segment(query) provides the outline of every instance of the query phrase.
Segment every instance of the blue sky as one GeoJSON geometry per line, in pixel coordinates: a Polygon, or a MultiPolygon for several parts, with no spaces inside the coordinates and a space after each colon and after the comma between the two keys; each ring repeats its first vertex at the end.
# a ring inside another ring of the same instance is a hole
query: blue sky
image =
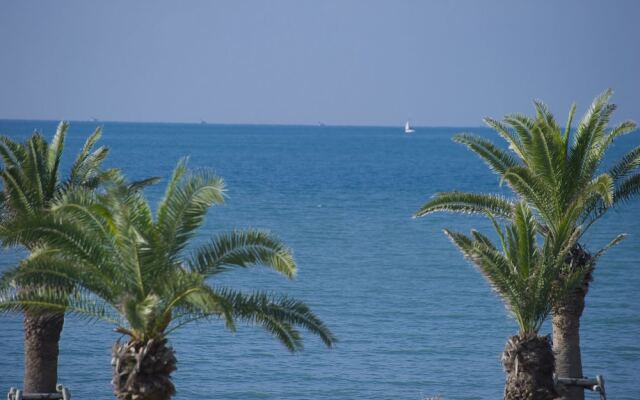
{"type": "Polygon", "coordinates": [[[278,0],[274,1],[1,1],[0,6],[0,118],[142,121],[244,123],[402,125],[407,118],[417,125],[476,126],[484,115],[499,117],[512,111],[531,112],[531,99],[542,98],[562,120],[573,100],[583,112],[594,96],[609,86],[617,92],[613,100],[619,104],[618,119],[640,119],[640,1],[514,1],[447,0],[437,1],[278,0]]]}

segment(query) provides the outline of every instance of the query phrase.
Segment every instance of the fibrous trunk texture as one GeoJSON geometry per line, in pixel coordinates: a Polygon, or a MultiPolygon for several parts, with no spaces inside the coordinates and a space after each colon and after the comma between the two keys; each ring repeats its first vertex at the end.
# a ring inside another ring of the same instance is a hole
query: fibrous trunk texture
{"type": "Polygon", "coordinates": [[[502,355],[502,361],[506,375],[506,380],[504,396],[504,400],[552,400],[558,397],[554,387],[553,375],[554,371],[554,357],[550,338],[546,336],[538,336],[534,334],[514,335],[508,340],[502,355]]]}
{"type": "Polygon", "coordinates": [[[119,399],[126,400],[168,400],[175,394],[175,388],[171,380],[171,373],[176,370],[176,359],[174,350],[167,344],[167,339],[152,339],[147,341],[131,340],[123,345],[119,340],[113,347],[112,354],[113,378],[112,383],[115,396],[119,399]]]}
{"type": "MultiPolygon", "coordinates": [[[[555,306],[552,312],[553,332],[553,345],[556,361],[556,374],[560,377],[583,378],[580,345],[580,319],[585,306],[585,298],[589,289],[589,285],[592,280],[592,267],[587,271],[581,283],[561,302],[555,306]]],[[[567,260],[573,268],[582,268],[590,261],[591,256],[577,243],[572,250],[567,260]]],[[[564,387],[559,389],[563,400],[584,400],[584,389],[580,387],[564,387]]]]}
{"type": "Polygon", "coordinates": [[[24,349],[25,359],[24,392],[29,393],[56,393],[57,369],[59,350],[59,342],[64,323],[64,313],[35,312],[31,311],[25,313],[23,326],[24,330],[24,349]]]}

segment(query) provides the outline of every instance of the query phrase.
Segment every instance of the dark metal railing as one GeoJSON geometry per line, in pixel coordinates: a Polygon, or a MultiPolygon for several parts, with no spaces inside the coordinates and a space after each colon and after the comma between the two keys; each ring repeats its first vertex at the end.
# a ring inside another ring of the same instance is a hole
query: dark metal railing
{"type": "Polygon", "coordinates": [[[69,390],[62,385],[58,384],[56,387],[56,393],[26,393],[19,389],[11,387],[9,391],[7,397],[8,400],[41,400],[45,399],[58,400],[71,400],[71,395],[69,390]]]}
{"type": "Polygon", "coordinates": [[[596,378],[589,378],[585,377],[581,378],[568,378],[556,377],[555,379],[556,383],[565,386],[576,386],[593,391],[598,392],[601,400],[606,400],[606,395],[604,381],[604,377],[600,375],[597,375],[596,378]]]}

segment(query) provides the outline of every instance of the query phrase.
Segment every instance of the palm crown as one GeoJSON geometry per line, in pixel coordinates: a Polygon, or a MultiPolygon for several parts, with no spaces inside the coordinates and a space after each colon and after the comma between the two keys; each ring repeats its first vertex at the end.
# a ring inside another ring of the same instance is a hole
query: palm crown
{"type": "Polygon", "coordinates": [[[276,336],[291,351],[302,348],[301,337],[296,325],[319,335],[326,345],[331,346],[336,340],[329,329],[300,301],[284,296],[277,297],[260,292],[245,294],[231,289],[209,285],[206,280],[228,270],[258,264],[269,267],[290,278],[295,274],[296,265],[289,250],[270,234],[258,230],[236,231],[219,235],[193,251],[186,249],[211,205],[221,203],[224,197],[224,181],[205,170],[190,173],[182,161],[177,167],[154,216],[140,189],[146,183],[127,185],[118,178],[102,194],[81,189],[67,193],[52,205],[52,216],[37,227],[15,232],[15,240],[33,240],[41,245],[21,266],[10,273],[6,278],[24,285],[39,284],[47,287],[25,293],[6,288],[0,302],[0,308],[12,310],[43,306],[109,321],[117,325],[117,330],[139,341],[161,339],[174,329],[196,319],[222,317],[229,328],[234,329],[236,320],[259,324],[276,336]],[[66,289],[75,287],[71,296],[66,289]]]}
{"type": "MultiPolygon", "coordinates": [[[[566,126],[563,130],[542,102],[535,102],[536,116],[532,118],[519,114],[509,115],[501,122],[488,118],[484,120],[507,142],[509,150],[504,150],[485,138],[468,134],[455,135],[454,140],[465,145],[483,159],[518,196],[528,202],[536,210],[554,243],[555,250],[559,251],[561,244],[572,235],[578,226],[583,226],[582,233],[610,207],[640,193],[640,146],[633,149],[606,172],[598,174],[606,151],[616,138],[634,130],[636,126],[631,120],[623,122],[608,130],[607,125],[616,106],[607,102],[613,92],[608,90],[595,99],[573,133],[571,129],[576,107],[571,108],[566,126]]],[[[438,211],[472,212],[489,213],[494,215],[509,218],[514,211],[514,202],[500,195],[457,192],[438,193],[416,213],[417,217],[438,211]]]]}
{"type": "Polygon", "coordinates": [[[553,303],[565,294],[581,278],[582,270],[568,271],[564,259],[573,244],[571,240],[565,243],[560,254],[553,254],[547,240],[541,248],[538,243],[538,225],[529,207],[522,201],[514,206],[512,220],[503,230],[493,218],[492,220],[500,242],[500,248],[496,247],[488,237],[476,231],[472,231],[471,237],[445,229],[446,234],[461,251],[479,270],[505,302],[518,324],[521,334],[537,334],[542,324],[549,314],[553,303]],[[569,277],[558,282],[558,277],[564,273],[569,277]]]}
{"type": "MultiPolygon", "coordinates": [[[[0,174],[3,184],[3,190],[0,197],[2,208],[2,220],[3,230],[11,229],[12,224],[18,224],[22,221],[38,218],[40,213],[46,210],[55,198],[71,188],[81,186],[88,188],[95,188],[106,178],[113,174],[113,170],[100,171],[101,165],[108,153],[108,149],[102,146],[92,150],[101,135],[101,128],[96,129],[88,139],[72,165],[69,176],[65,179],[60,178],[60,163],[69,124],[61,121],[51,143],[47,142],[41,134],[35,133],[23,144],[17,143],[5,136],[0,136],[0,154],[3,164],[0,174]]],[[[16,244],[11,242],[5,242],[5,245],[16,244]]],[[[27,242],[22,244],[28,246],[27,242]]]]}

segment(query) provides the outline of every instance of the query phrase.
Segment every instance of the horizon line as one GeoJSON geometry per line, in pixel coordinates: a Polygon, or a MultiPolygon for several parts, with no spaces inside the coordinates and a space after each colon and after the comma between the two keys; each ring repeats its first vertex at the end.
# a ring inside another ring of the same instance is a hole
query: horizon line
{"type": "MultiPolygon", "coordinates": [[[[336,124],[319,122],[315,123],[240,123],[234,122],[230,123],[220,122],[210,122],[203,120],[200,122],[160,121],[138,121],[116,120],[103,120],[99,119],[91,120],[57,119],[23,118],[6,118],[0,117],[0,121],[21,122],[47,122],[58,123],[62,121],[66,121],[70,123],[94,123],[98,125],[107,123],[112,124],[155,124],[178,125],[199,125],[222,126],[271,126],[302,127],[350,127],[373,128],[404,128],[404,125],[395,125],[387,124],[383,125],[361,124],[336,124]]],[[[421,128],[491,128],[481,125],[415,125],[412,127],[421,128]]]]}

